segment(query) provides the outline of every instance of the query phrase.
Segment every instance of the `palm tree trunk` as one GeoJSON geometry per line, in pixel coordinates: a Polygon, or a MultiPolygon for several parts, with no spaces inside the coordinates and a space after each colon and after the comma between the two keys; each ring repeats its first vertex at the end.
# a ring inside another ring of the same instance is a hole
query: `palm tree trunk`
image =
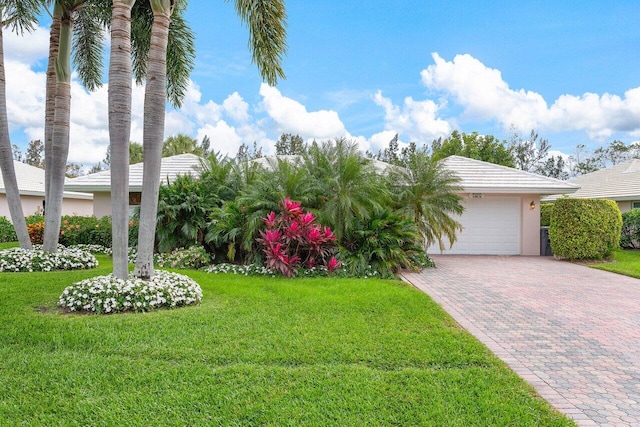
{"type": "Polygon", "coordinates": [[[114,277],[124,280],[128,278],[128,231],[129,209],[128,201],[129,191],[129,143],[131,120],[131,18],[131,9],[136,0],[116,0],[113,4],[111,27],[111,48],[109,70],[109,123],[111,170],[112,245],[113,251],[113,273],[114,277]]]}
{"type": "Polygon", "coordinates": [[[152,29],[147,72],[144,107],[143,144],[144,149],[143,188],[141,199],[140,220],[138,240],[138,256],[135,268],[134,275],[143,278],[150,278],[154,276],[153,255],[157,217],[157,213],[160,179],[160,171],[162,156],[162,146],[164,131],[166,92],[166,61],[168,34],[173,2],[168,0],[150,0],[154,14],[152,29]]]}
{"type": "Polygon", "coordinates": [[[70,110],[71,98],[70,87],[71,71],[70,60],[71,40],[73,21],[71,17],[66,15],[61,22],[59,54],[55,64],[57,82],[56,86],[55,109],[51,148],[51,159],[49,177],[49,199],[46,206],[44,241],[43,250],[50,252],[56,252],[59,238],[66,165],[69,147],[70,110]]]}
{"type": "Polygon", "coordinates": [[[47,67],[45,97],[46,101],[45,108],[45,129],[44,133],[45,153],[44,163],[45,167],[45,209],[50,198],[49,192],[50,186],[50,180],[52,148],[52,139],[55,108],[56,85],[57,81],[55,67],[55,62],[58,54],[60,39],[60,29],[61,23],[59,15],[54,13],[50,30],[49,51],[49,57],[47,67]]]}
{"type": "MultiPolygon", "coordinates": [[[[7,110],[6,105],[6,82],[4,64],[3,39],[2,25],[0,23],[0,167],[4,183],[8,205],[12,222],[17,235],[20,246],[25,249],[31,249],[31,243],[29,235],[27,231],[25,219],[23,212],[13,161],[8,124],[7,110]]],[[[0,7],[0,16],[2,16],[2,10],[0,7]]]]}

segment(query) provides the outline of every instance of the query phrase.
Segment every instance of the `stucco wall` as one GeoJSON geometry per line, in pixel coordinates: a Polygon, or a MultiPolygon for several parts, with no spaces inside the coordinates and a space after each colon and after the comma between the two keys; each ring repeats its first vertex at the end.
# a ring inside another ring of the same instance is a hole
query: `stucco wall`
{"type": "Polygon", "coordinates": [[[521,255],[532,256],[540,256],[540,196],[526,194],[521,196],[521,204],[521,255]],[[535,208],[531,210],[531,202],[535,203],[535,208]]]}
{"type": "MultiPolygon", "coordinates": [[[[74,215],[89,216],[93,215],[93,201],[89,199],[76,199],[64,198],[62,212],[63,215],[74,215]]],[[[26,196],[22,195],[21,199],[24,216],[29,216],[38,213],[42,213],[42,207],[43,197],[39,196],[26,196]]],[[[4,216],[10,219],[10,214],[5,194],[0,194],[0,216],[4,216]]]]}
{"type": "Polygon", "coordinates": [[[632,201],[617,201],[618,206],[621,212],[626,212],[632,209],[632,201]]]}
{"type": "Polygon", "coordinates": [[[105,216],[111,215],[111,209],[110,192],[102,192],[100,193],[94,193],[93,206],[93,214],[98,218],[105,216]]]}

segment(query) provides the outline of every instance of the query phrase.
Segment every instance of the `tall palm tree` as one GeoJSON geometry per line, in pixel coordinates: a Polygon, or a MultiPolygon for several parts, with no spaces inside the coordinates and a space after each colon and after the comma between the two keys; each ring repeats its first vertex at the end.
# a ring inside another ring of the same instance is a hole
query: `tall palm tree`
{"type": "Polygon", "coordinates": [[[131,47],[131,11],[136,0],[114,0],[111,21],[111,46],[109,68],[109,95],[108,99],[111,173],[112,246],[113,252],[113,275],[117,278],[126,280],[128,276],[128,266],[129,176],[129,142],[131,123],[131,94],[132,90],[131,47]]]}
{"type": "MultiPolygon", "coordinates": [[[[152,27],[147,71],[143,133],[144,156],[143,183],[138,244],[138,257],[134,273],[138,277],[148,278],[154,276],[153,261],[153,252],[157,211],[165,109],[167,59],[167,41],[170,18],[176,6],[181,7],[183,2],[176,4],[171,0],[150,0],[154,18],[152,27]]],[[[285,35],[285,15],[284,0],[234,0],[236,10],[240,18],[249,26],[250,40],[249,46],[252,53],[252,59],[257,65],[262,76],[268,83],[273,85],[284,75],[281,65],[282,56],[286,50],[285,35]]]]}
{"type": "Polygon", "coordinates": [[[27,229],[16,178],[11,147],[6,104],[6,81],[4,65],[3,34],[3,29],[5,25],[20,33],[33,30],[35,22],[37,22],[37,14],[42,5],[40,0],[2,0],[0,4],[0,19],[4,19],[0,26],[0,167],[5,187],[7,200],[12,221],[21,247],[27,249],[31,249],[31,243],[27,229]]]}
{"type": "Polygon", "coordinates": [[[456,221],[455,216],[461,215],[464,209],[460,203],[461,199],[456,193],[461,191],[459,180],[455,173],[446,169],[441,161],[433,159],[423,150],[418,150],[410,156],[403,168],[394,168],[390,173],[392,182],[396,183],[396,208],[398,212],[414,221],[417,225],[422,237],[425,249],[437,242],[441,251],[445,249],[445,236],[451,245],[456,241],[456,232],[462,229],[460,223],[456,221]]]}
{"type": "MultiPolygon", "coordinates": [[[[59,35],[58,54],[54,60],[55,72],[55,91],[49,92],[55,94],[55,104],[49,149],[47,154],[47,141],[45,136],[45,170],[49,169],[46,187],[46,201],[44,247],[45,251],[56,252],[60,228],[65,170],[69,148],[70,108],[71,100],[71,51],[75,51],[74,57],[80,79],[89,90],[94,90],[101,85],[102,31],[104,21],[99,21],[97,12],[104,9],[104,2],[97,0],[56,0],[53,6],[53,21],[52,28],[56,31],[59,22],[59,35]],[[77,36],[72,40],[73,31],[77,31],[77,36]]],[[[50,50],[56,47],[50,46],[50,50]]]]}

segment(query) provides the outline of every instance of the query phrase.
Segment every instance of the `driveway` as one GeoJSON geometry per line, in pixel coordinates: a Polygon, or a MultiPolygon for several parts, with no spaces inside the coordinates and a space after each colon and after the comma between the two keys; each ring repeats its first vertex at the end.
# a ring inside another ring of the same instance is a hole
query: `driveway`
{"type": "Polygon", "coordinates": [[[433,256],[438,268],[416,273],[405,273],[404,278],[433,298],[462,326],[484,343],[517,373],[537,389],[539,394],[581,426],[640,426],[640,280],[561,261],[547,257],[471,256],[433,256]]]}

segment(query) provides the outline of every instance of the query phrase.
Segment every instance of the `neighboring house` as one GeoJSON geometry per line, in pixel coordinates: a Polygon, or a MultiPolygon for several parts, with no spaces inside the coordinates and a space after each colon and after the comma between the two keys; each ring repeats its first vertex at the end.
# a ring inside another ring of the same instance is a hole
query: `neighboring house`
{"type": "MultiPolygon", "coordinates": [[[[14,165],[17,182],[21,198],[23,213],[27,216],[43,212],[43,206],[45,191],[45,170],[18,161],[14,161],[14,165]]],[[[62,215],[92,215],[93,211],[93,203],[91,194],[73,192],[69,191],[65,191],[63,195],[62,215]]],[[[7,201],[5,185],[1,173],[0,176],[0,216],[4,216],[11,220],[7,201]]]]}
{"type": "MultiPolygon", "coordinates": [[[[607,199],[616,201],[619,207],[620,211],[624,212],[634,209],[640,209],[640,159],[633,159],[626,162],[577,177],[567,181],[580,186],[580,189],[571,195],[571,197],[582,198],[607,199]]],[[[562,195],[555,195],[544,199],[544,201],[554,201],[562,195]]]]}
{"type": "MultiPolygon", "coordinates": [[[[96,217],[100,218],[111,214],[111,172],[107,170],[71,179],[65,185],[65,190],[78,191],[93,193],[93,213],[96,217]]],[[[162,183],[173,182],[178,175],[199,174],[198,169],[201,164],[202,158],[193,154],[182,154],[162,159],[160,178],[162,183]]],[[[129,203],[131,210],[140,205],[143,179],[143,163],[138,163],[129,166],[129,203]]]]}
{"type": "MultiPolygon", "coordinates": [[[[448,254],[509,255],[540,255],[540,199],[542,195],[574,193],[579,187],[575,184],[503,166],[458,156],[451,156],[443,160],[446,168],[455,172],[461,180],[463,203],[465,210],[458,220],[464,228],[458,233],[456,242],[451,247],[442,252],[448,254]]],[[[429,248],[429,253],[440,253],[439,248],[435,245],[429,248]]]]}

